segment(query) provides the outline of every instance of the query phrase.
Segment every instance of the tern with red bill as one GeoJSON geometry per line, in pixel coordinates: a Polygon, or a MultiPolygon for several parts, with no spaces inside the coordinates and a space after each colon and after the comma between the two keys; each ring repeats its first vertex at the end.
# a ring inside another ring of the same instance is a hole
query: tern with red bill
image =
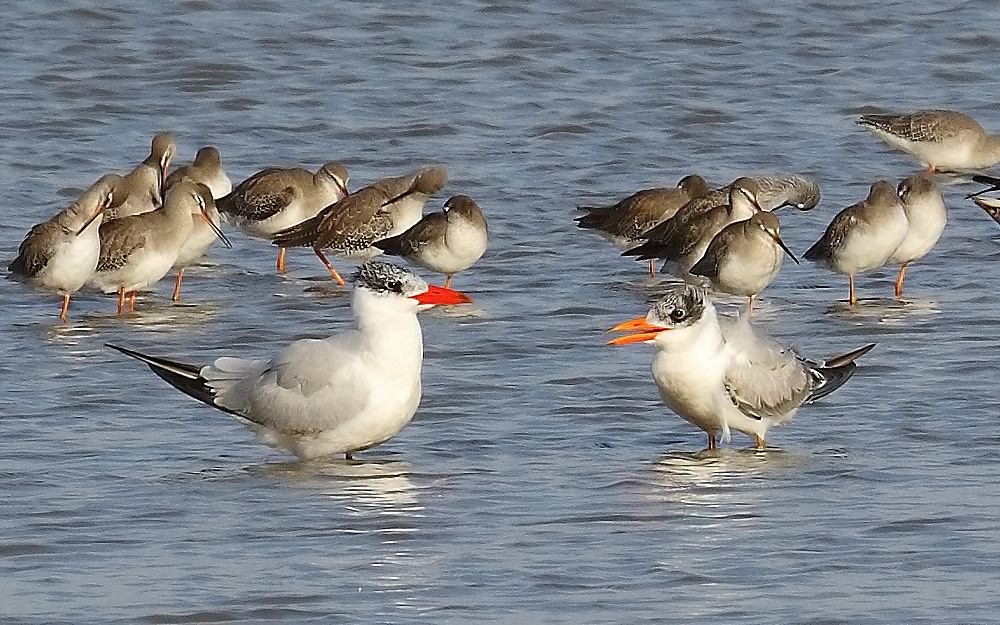
{"type": "Polygon", "coordinates": [[[428,285],[414,273],[387,262],[371,261],[361,266],[356,275],[351,304],[357,328],[323,339],[305,339],[294,342],[269,361],[224,357],[204,366],[185,364],[112,345],[108,346],[147,364],[151,370],[183,393],[228,413],[251,429],[264,444],[288,451],[305,461],[344,453],[348,460],[356,452],[379,445],[397,434],[414,416],[421,398],[422,335],[416,313],[434,306],[468,303],[473,300],[458,291],[428,285]]]}
{"type": "Polygon", "coordinates": [[[805,359],[770,338],[756,333],[746,319],[719,318],[713,305],[700,288],[683,284],[673,288],[642,317],[621,323],[608,331],[631,333],[608,342],[613,345],[643,342],[651,342],[659,349],[652,363],[652,373],[663,400],[673,412],[708,433],[708,449],[716,449],[719,434],[724,443],[729,440],[733,428],[755,438],[758,448],[764,448],[768,429],[788,423],[802,405],[823,397],[840,387],[854,374],[855,360],[869,351],[874,343],[821,363],[805,359]]]}

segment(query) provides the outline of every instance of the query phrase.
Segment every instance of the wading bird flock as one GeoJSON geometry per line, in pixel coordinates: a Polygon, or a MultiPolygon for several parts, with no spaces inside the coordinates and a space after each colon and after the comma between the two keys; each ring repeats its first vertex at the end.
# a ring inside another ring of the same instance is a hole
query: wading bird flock
{"type": "MultiPolygon", "coordinates": [[[[819,188],[805,176],[789,175],[759,178],[742,177],[725,186],[708,191],[701,176],[689,175],[674,189],[648,189],[608,207],[592,208],[576,220],[581,228],[596,230],[623,250],[622,255],[664,261],[663,270],[680,280],[644,317],[625,322],[608,331],[630,333],[609,343],[615,345],[649,341],[658,348],[651,370],[663,400],[676,414],[708,433],[708,449],[715,449],[719,435],[725,442],[733,429],[749,434],[762,449],[768,429],[789,422],[800,406],[831,393],[854,373],[856,360],[875,346],[870,344],[822,363],[806,360],[752,329],[749,323],[756,296],[776,277],[785,255],[799,262],[780,238],[778,217],[770,212],[786,204],[808,211],[819,202],[819,188]],[[719,317],[705,291],[710,290],[749,298],[746,315],[734,321],[719,317]]],[[[849,278],[849,306],[856,306],[855,275],[888,266],[899,266],[894,295],[901,299],[906,268],[929,252],[941,237],[947,222],[946,202],[931,176],[934,172],[979,169],[1000,163],[1000,137],[987,134],[977,122],[961,113],[941,109],[891,115],[864,115],[857,122],[892,147],[916,157],[928,171],[910,175],[896,185],[883,180],[872,183],[868,197],[840,211],[802,257],[849,278]]],[[[982,194],[1000,190],[1000,178],[975,174],[973,180],[991,187],[969,196],[1000,223],[1000,201],[982,194]]]]}
{"type": "MultiPolygon", "coordinates": [[[[410,421],[420,403],[422,340],[416,313],[431,306],[470,303],[468,296],[449,288],[454,275],[471,267],[485,252],[488,240],[487,223],[476,201],[465,195],[451,196],[440,211],[422,215],[427,200],[447,185],[443,166],[425,167],[348,192],[348,170],[333,160],[315,170],[267,167],[233,187],[214,146],[201,148],[192,163],[167,175],[177,147],[169,133],[155,135],[150,155],[129,173],[104,175],[67,208],[29,231],[9,267],[11,276],[62,296],[61,319],[66,321],[71,295],[87,286],[118,295],[118,314],[135,311],[135,296],[177,268],[173,299],[178,301],[184,268],[197,261],[216,238],[232,246],[220,227],[225,223],[278,246],[277,269],[284,272],[286,247],[308,246],[340,285],[346,284],[326,254],[363,261],[355,277],[351,303],[357,328],[325,339],[295,341],[267,362],[225,357],[206,365],[191,365],[113,345],[109,346],[142,362],[177,389],[231,415],[254,431],[261,441],[306,459],[353,454],[388,440],[410,421]],[[447,277],[444,287],[430,286],[412,271],[372,257],[385,253],[447,277]]],[[[607,238],[625,255],[648,261],[651,277],[657,260],[679,281],[641,318],[619,324],[609,331],[630,332],[610,344],[649,342],[658,348],[651,371],[664,401],[676,414],[707,432],[709,450],[728,440],[733,429],[749,434],[762,449],[768,429],[788,423],[802,405],[825,396],[846,382],[871,344],[823,362],[804,359],[750,326],[756,296],[777,276],[785,256],[800,261],[781,239],[777,209],[788,205],[804,212],[818,205],[821,193],[815,181],[800,175],[742,177],[713,190],[700,175],[688,175],[673,188],[644,189],[608,207],[588,207],[576,223],[607,238]],[[711,290],[748,298],[747,314],[734,320],[718,315],[706,292],[711,290]]],[[[912,155],[928,168],[895,184],[876,180],[866,198],[840,211],[803,258],[849,277],[849,303],[856,306],[855,275],[891,265],[900,267],[894,293],[901,299],[906,267],[932,250],[948,222],[945,201],[930,172],[985,168],[1000,162],[1000,141],[963,113],[936,110],[894,115],[863,115],[858,123],[894,148],[912,155]]],[[[979,174],[972,179],[991,187],[970,196],[1000,223],[1000,201],[983,194],[1000,190],[1000,179],[979,174]]]]}

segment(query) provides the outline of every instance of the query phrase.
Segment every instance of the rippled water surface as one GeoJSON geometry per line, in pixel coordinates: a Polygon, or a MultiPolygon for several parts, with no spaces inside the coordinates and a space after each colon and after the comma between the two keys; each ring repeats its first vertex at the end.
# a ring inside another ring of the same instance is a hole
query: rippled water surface
{"type": "Polygon", "coordinates": [[[574,227],[575,205],[608,201],[697,172],[719,185],[743,173],[800,172],[818,179],[824,200],[810,213],[783,213],[783,239],[801,255],[838,210],[864,197],[875,178],[898,180],[918,167],[852,123],[860,112],[940,107],[961,109],[997,131],[998,8],[984,2],[585,2],[329,3],[237,1],[158,3],[143,0],[102,9],[85,2],[19,2],[4,11],[0,247],[6,265],[25,234],[108,170],[126,171],[145,156],[155,131],[172,131],[186,163],[201,145],[216,144],[234,181],[268,165],[346,163],[353,188],[433,162],[447,166],[450,184],[429,208],[460,192],[476,198],[491,222],[492,246],[480,263],[454,281],[476,304],[422,315],[426,349],[423,402],[414,422],[391,441],[348,462],[302,464],[255,442],[242,425],[175,392],[140,365],[102,347],[109,341],[198,363],[226,353],[265,357],[296,338],[324,335],[351,324],[347,297],[308,251],[291,250],[288,275],[275,276],[273,247],[231,231],[234,249],[211,248],[203,266],[189,269],[182,303],[171,304],[166,282],[140,299],[136,314],[118,319],[112,298],[85,291],[74,298],[69,324],[58,324],[58,297],[0,280],[0,503],[0,620],[6,623],[402,622],[608,623],[889,623],[990,622],[996,619],[1000,509],[996,313],[1000,227],[962,197],[976,186],[942,177],[952,217],[940,245],[909,271],[905,303],[893,300],[891,271],[859,279],[860,306],[846,308],[846,278],[790,262],[762,298],[755,321],[806,354],[822,357],[878,341],[851,383],[771,435],[766,452],[748,450],[742,434],[717,454],[701,453],[705,435],[662,407],[649,373],[649,346],[606,347],[603,329],[640,314],[663,287],[597,236],[574,227]]]}

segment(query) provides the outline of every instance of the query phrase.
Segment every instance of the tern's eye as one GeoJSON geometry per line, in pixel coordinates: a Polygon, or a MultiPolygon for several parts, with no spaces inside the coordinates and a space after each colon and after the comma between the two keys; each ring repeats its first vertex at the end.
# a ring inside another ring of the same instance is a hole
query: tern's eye
{"type": "Polygon", "coordinates": [[[671,320],[675,322],[679,322],[685,319],[687,315],[686,311],[682,309],[675,309],[670,312],[669,316],[671,320]]]}

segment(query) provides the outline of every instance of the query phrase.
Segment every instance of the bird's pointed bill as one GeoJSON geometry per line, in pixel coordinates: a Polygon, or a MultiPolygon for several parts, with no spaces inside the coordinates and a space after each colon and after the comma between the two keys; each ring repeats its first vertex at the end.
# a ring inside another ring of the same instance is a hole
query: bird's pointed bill
{"type": "Polygon", "coordinates": [[[76,234],[79,236],[91,225],[104,210],[107,206],[104,204],[100,204],[95,210],[92,214],[79,229],[76,234]]]}
{"type": "Polygon", "coordinates": [[[203,209],[200,214],[204,220],[212,229],[216,235],[223,243],[227,249],[232,249],[232,245],[229,239],[223,232],[219,226],[215,224],[207,213],[203,209]]]}
{"type": "Polygon", "coordinates": [[[773,233],[772,237],[775,242],[796,264],[800,264],[800,261],[796,257],[790,250],[779,236],[773,233]]]}
{"type": "Polygon", "coordinates": [[[606,331],[607,332],[632,332],[632,334],[625,335],[607,342],[608,345],[619,345],[642,342],[651,341],[660,333],[670,329],[650,324],[645,317],[642,317],[623,322],[606,331]]]}
{"type": "Polygon", "coordinates": [[[454,305],[466,303],[473,303],[472,299],[463,293],[447,288],[430,285],[427,291],[410,297],[422,305],[454,305]]]}

